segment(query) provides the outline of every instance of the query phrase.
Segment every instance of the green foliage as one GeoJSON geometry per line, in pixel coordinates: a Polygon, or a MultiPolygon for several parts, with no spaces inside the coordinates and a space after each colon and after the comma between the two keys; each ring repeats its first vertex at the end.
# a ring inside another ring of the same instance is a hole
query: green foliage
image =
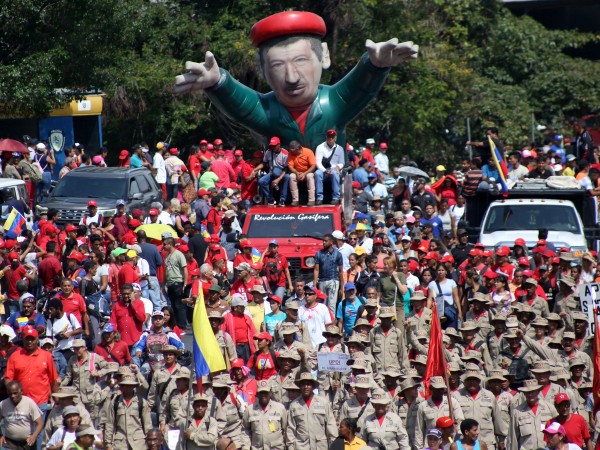
{"type": "Polygon", "coordinates": [[[571,31],[548,30],[528,16],[514,16],[496,0],[228,0],[208,0],[203,2],[144,0],[6,0],[0,4],[0,103],[5,116],[42,116],[67,98],[56,93],[56,88],[81,89],[98,88],[106,93],[105,112],[107,145],[120,149],[142,139],[150,142],[166,139],[181,147],[198,141],[198,137],[223,137],[227,142],[249,148],[256,144],[248,131],[226,120],[201,94],[174,96],[172,89],[174,75],[182,72],[185,60],[202,61],[206,50],[212,50],[219,64],[244,83],[263,92],[268,90],[255,59],[248,33],[253,23],[269,14],[288,9],[310,10],[324,17],[329,31],[325,39],[332,51],[332,67],[323,76],[323,83],[333,83],[343,77],[364,51],[365,39],[379,41],[395,37],[420,43],[419,61],[393,70],[381,94],[347,130],[351,143],[356,144],[371,136],[390,142],[392,161],[405,152],[431,165],[460,154],[466,139],[465,119],[470,117],[474,139],[481,135],[485,126],[497,124],[506,143],[517,147],[530,140],[531,113],[540,123],[559,128],[568,117],[600,111],[600,63],[570,57],[568,51],[598,40],[598,36],[571,31]]]}

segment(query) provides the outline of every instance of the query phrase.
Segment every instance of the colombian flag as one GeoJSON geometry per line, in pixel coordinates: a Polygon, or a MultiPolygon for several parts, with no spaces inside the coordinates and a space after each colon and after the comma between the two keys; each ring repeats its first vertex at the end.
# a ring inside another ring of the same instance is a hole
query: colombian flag
{"type": "Polygon", "coordinates": [[[14,239],[21,234],[26,223],[25,218],[13,207],[12,211],[7,218],[4,224],[5,234],[7,238],[14,239]]]}
{"type": "Polygon", "coordinates": [[[196,301],[193,314],[192,331],[193,329],[193,352],[196,376],[199,388],[201,387],[200,378],[212,372],[226,370],[226,365],[216,338],[212,330],[209,322],[204,299],[203,291],[200,288],[196,301]]]}
{"type": "Polygon", "coordinates": [[[496,168],[499,171],[500,179],[496,181],[499,182],[502,188],[502,192],[504,197],[508,197],[508,187],[506,182],[508,175],[508,169],[504,157],[501,153],[497,148],[493,140],[488,136],[492,158],[493,158],[496,168]]]}

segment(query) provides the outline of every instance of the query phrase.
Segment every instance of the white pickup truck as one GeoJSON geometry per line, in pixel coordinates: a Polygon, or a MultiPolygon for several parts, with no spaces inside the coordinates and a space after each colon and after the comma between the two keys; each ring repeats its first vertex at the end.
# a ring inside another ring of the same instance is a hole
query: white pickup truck
{"type": "Polygon", "coordinates": [[[471,238],[475,238],[490,250],[502,245],[511,247],[517,237],[524,238],[529,248],[534,247],[538,239],[538,230],[544,228],[548,230],[548,239],[556,248],[567,247],[577,254],[596,247],[599,233],[597,214],[593,201],[583,189],[574,186],[562,189],[552,187],[542,179],[528,182],[520,182],[510,189],[506,198],[489,193],[479,193],[469,203],[467,209],[468,230],[471,238]]]}

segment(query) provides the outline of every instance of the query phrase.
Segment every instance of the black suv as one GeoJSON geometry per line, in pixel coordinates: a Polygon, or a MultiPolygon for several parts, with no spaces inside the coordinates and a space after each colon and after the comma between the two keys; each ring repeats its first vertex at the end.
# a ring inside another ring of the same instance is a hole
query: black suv
{"type": "Polygon", "coordinates": [[[114,214],[117,200],[122,199],[126,201],[126,211],[137,209],[148,211],[152,202],[163,202],[163,194],[149,170],[145,168],[118,168],[85,167],[72,170],[60,179],[47,200],[38,206],[38,212],[45,212],[51,208],[56,208],[59,212],[59,223],[78,223],[87,210],[87,204],[90,199],[96,200],[99,212],[105,215],[114,214]]]}

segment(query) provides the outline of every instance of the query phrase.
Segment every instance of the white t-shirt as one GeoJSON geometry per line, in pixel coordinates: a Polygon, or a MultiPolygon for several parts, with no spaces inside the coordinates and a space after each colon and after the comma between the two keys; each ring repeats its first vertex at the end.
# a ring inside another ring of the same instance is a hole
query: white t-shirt
{"type": "MultiPolygon", "coordinates": [[[[107,264],[103,264],[102,266],[98,266],[96,274],[93,278],[93,280],[99,285],[97,286],[101,286],[102,278],[103,275],[109,276],[109,265],[107,264]]],[[[109,290],[110,289],[108,285],[107,286],[107,290],[109,290]]]]}
{"type": "MultiPolygon", "coordinates": [[[[454,300],[452,294],[452,290],[457,286],[454,280],[446,278],[444,282],[440,283],[441,288],[445,303],[450,306],[454,305],[454,300]]],[[[433,289],[434,297],[438,294],[438,290],[436,281],[434,280],[429,283],[428,289],[433,289]]]]}
{"type": "Polygon", "coordinates": [[[64,431],[64,427],[60,426],[54,433],[51,437],[47,444],[49,446],[55,446],[62,441],[63,445],[62,449],[66,449],[70,443],[75,442],[76,438],[76,432],[64,431]],[[64,438],[62,437],[64,432],[64,438]]]}
{"type": "Polygon", "coordinates": [[[347,243],[345,242],[342,246],[338,248],[338,251],[342,254],[343,260],[343,268],[344,270],[348,270],[350,268],[349,257],[353,252],[354,254],[354,248],[347,243]]]}
{"type": "Polygon", "coordinates": [[[162,184],[166,183],[166,179],[167,175],[165,162],[163,156],[157,152],[153,158],[153,168],[156,170],[155,179],[157,183],[162,184]]]}
{"type": "Polygon", "coordinates": [[[305,305],[300,307],[298,313],[298,318],[308,330],[310,335],[313,346],[317,347],[320,344],[326,341],[326,338],[322,334],[325,330],[327,325],[334,322],[334,318],[329,308],[325,305],[321,303],[317,303],[310,308],[305,305]]]}
{"type": "Polygon", "coordinates": [[[172,216],[166,211],[161,211],[158,217],[157,222],[161,224],[174,226],[175,222],[172,216]]]}
{"type": "Polygon", "coordinates": [[[461,207],[457,205],[454,205],[449,208],[450,213],[454,217],[456,225],[463,218],[465,213],[466,205],[464,205],[461,207]]]}
{"type": "MultiPolygon", "coordinates": [[[[66,313],[64,313],[62,318],[54,320],[49,318],[46,322],[46,336],[52,338],[61,333],[70,332],[81,327],[81,325],[74,314],[70,314],[68,318],[66,313]]],[[[76,337],[72,336],[67,339],[57,339],[57,344],[54,350],[62,350],[71,349],[73,341],[76,337]]]]}
{"type": "Polygon", "coordinates": [[[389,160],[386,154],[382,153],[378,153],[374,158],[375,164],[379,171],[384,173],[385,175],[389,174],[389,160]]]}
{"type": "Polygon", "coordinates": [[[141,297],[140,296],[140,300],[143,302],[144,306],[145,314],[149,315],[149,316],[148,320],[144,323],[144,330],[148,330],[151,328],[152,324],[152,315],[154,307],[152,302],[148,299],[141,297]]]}
{"type": "Polygon", "coordinates": [[[144,275],[149,275],[149,266],[148,262],[144,259],[140,257],[139,256],[137,263],[136,271],[140,277],[140,286],[143,288],[147,287],[149,283],[147,279],[142,279],[141,276],[144,275]]]}

